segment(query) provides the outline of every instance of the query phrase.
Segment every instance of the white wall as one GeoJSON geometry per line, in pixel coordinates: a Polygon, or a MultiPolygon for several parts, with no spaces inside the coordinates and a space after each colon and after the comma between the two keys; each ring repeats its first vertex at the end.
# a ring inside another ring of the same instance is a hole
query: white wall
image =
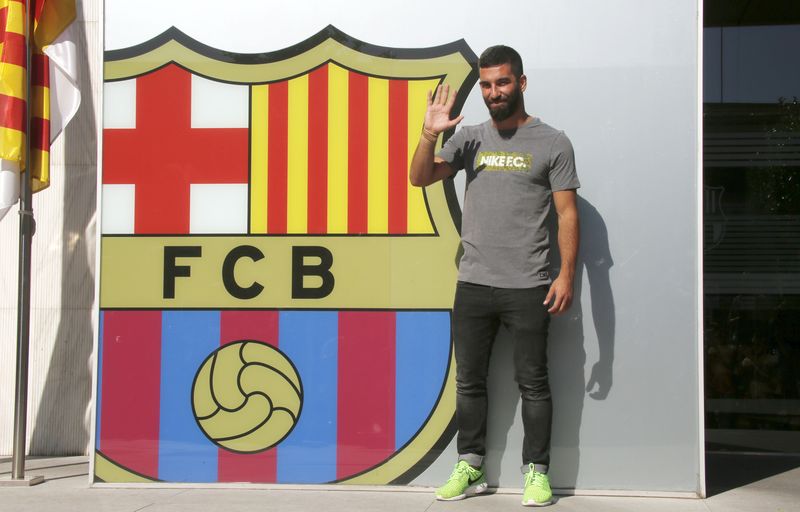
{"type": "MultiPolygon", "coordinates": [[[[643,2],[636,0],[533,0],[490,5],[481,2],[435,3],[421,1],[294,3],[191,1],[106,1],[106,50],[124,48],[148,40],[172,25],[209,46],[237,52],[263,52],[289,47],[331,24],[357,39],[381,46],[422,47],[463,39],[477,52],[499,41],[517,48],[525,60],[529,84],[525,100],[530,112],[568,133],[575,147],[582,184],[583,246],[579,300],[569,315],[554,322],[550,356],[556,410],[553,443],[553,479],[559,487],[697,492],[702,488],[702,459],[698,333],[697,168],[698,1],[694,0],[643,2]],[[597,374],[603,392],[586,392],[596,362],[603,360],[597,374]]],[[[35,197],[39,230],[34,243],[35,271],[32,349],[31,450],[37,453],[83,453],[87,448],[91,337],[93,226],[96,161],[94,143],[98,119],[99,0],[85,1],[81,21],[88,54],[83,63],[84,102],[79,116],[53,154],[69,168],[54,170],[53,188],[35,197]]],[[[518,471],[521,434],[513,382],[503,368],[510,364],[510,351],[499,343],[493,361],[489,480],[511,488],[521,483],[518,471]]],[[[13,389],[13,346],[15,334],[16,220],[11,214],[0,225],[0,357],[3,389],[13,389]]],[[[453,444],[415,483],[434,485],[449,473],[456,454],[453,444]]],[[[12,395],[0,395],[0,452],[10,452],[12,395]]],[[[485,120],[485,108],[475,90],[465,105],[466,124],[485,120]]]]}
{"type": "MultiPolygon", "coordinates": [[[[237,52],[265,52],[289,47],[331,24],[355,38],[380,46],[425,47],[464,38],[476,53],[499,41],[517,48],[525,60],[529,84],[525,102],[530,112],[568,133],[575,145],[581,182],[583,224],[580,299],[569,315],[554,322],[550,354],[555,403],[552,477],[561,487],[698,491],[700,486],[701,460],[698,359],[697,143],[698,7],[696,0],[645,2],[634,0],[532,0],[490,5],[478,1],[449,3],[408,0],[402,2],[242,3],[221,10],[217,1],[191,1],[191,12],[212,14],[187,16],[186,2],[107,2],[106,49],[124,48],[148,40],[172,25],[209,46],[237,52]],[[595,363],[603,359],[597,370],[603,393],[586,393],[595,363]]],[[[514,385],[503,370],[511,364],[508,347],[499,342],[495,351],[490,432],[489,480],[510,486],[519,486],[518,470],[521,435],[514,385]]],[[[434,485],[447,475],[456,456],[453,445],[415,483],[434,485]]],[[[465,124],[485,120],[485,108],[475,88],[464,106],[465,124]]]]}

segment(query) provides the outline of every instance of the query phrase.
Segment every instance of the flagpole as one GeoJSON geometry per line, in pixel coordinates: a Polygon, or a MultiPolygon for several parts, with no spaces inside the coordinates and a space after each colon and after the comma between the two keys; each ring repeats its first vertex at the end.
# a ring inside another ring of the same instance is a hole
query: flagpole
{"type": "Polygon", "coordinates": [[[32,0],[26,0],[25,5],[26,77],[26,98],[25,171],[20,173],[21,186],[20,193],[19,265],[18,272],[18,310],[14,432],[12,459],[12,473],[11,480],[22,485],[34,485],[43,482],[42,476],[25,478],[25,463],[27,428],[28,373],[29,361],[31,268],[31,258],[32,240],[35,228],[32,204],[31,139],[31,107],[32,90],[31,86],[32,64],[32,0]]]}

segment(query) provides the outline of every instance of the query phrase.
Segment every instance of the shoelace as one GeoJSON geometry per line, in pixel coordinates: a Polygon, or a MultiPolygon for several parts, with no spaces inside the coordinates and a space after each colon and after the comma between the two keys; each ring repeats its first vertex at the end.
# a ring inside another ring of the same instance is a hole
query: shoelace
{"type": "Polygon", "coordinates": [[[469,479],[469,471],[470,469],[468,465],[464,464],[458,464],[455,468],[451,475],[449,480],[453,480],[458,478],[461,474],[466,474],[469,479]]]}
{"type": "Polygon", "coordinates": [[[538,482],[542,478],[543,474],[535,471],[533,464],[529,464],[529,471],[525,477],[525,485],[527,486],[538,482]]]}

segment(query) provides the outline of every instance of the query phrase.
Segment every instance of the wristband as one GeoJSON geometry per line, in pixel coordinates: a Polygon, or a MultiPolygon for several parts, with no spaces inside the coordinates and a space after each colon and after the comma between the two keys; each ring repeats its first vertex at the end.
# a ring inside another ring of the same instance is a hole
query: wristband
{"type": "Polygon", "coordinates": [[[435,143],[436,143],[438,139],[438,135],[430,131],[423,127],[422,134],[423,138],[424,138],[430,142],[435,143]]]}

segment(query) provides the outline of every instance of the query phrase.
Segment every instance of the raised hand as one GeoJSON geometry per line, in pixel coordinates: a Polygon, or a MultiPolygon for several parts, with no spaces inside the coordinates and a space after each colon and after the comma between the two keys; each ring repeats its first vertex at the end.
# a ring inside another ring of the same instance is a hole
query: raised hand
{"type": "Polygon", "coordinates": [[[454,119],[450,119],[450,115],[458,92],[454,89],[450,94],[450,88],[448,84],[444,84],[437,87],[435,94],[428,90],[427,99],[427,108],[424,120],[424,128],[433,135],[437,135],[444,131],[454,127],[463,120],[463,114],[454,119]]]}

